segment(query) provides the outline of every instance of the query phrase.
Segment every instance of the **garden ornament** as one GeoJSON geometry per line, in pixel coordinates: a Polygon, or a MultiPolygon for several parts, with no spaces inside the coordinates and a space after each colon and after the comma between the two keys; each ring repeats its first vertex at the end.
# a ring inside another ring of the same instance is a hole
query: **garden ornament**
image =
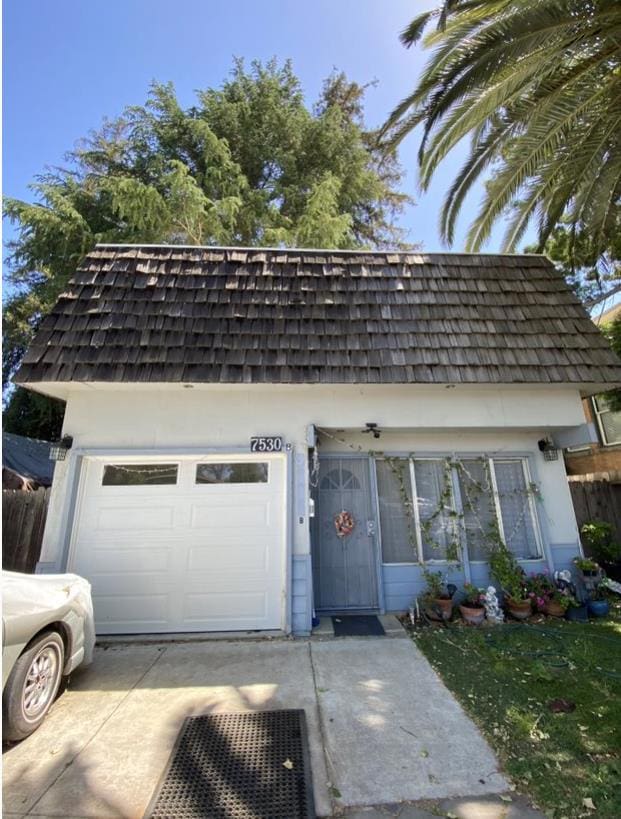
{"type": "Polygon", "coordinates": [[[504,614],[500,608],[495,587],[490,585],[487,589],[484,598],[484,606],[487,620],[492,623],[500,623],[504,622],[504,614]]]}

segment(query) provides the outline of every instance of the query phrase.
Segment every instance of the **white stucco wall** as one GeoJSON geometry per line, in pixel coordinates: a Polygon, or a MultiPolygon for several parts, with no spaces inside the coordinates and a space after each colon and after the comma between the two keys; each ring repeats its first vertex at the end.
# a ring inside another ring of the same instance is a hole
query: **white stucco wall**
{"type": "MultiPolygon", "coordinates": [[[[580,426],[584,418],[577,388],[464,387],[317,385],[290,386],[198,385],[191,389],[178,385],[79,385],[68,393],[64,432],[74,437],[73,452],[67,462],[57,464],[41,561],[57,568],[66,535],[65,522],[71,518],[71,491],[77,452],[90,449],[246,448],[252,435],[281,435],[291,446],[298,466],[296,484],[305,501],[307,429],[310,424],[353,433],[370,421],[377,422],[384,431],[379,448],[385,451],[482,452],[500,451],[532,453],[544,500],[544,514],[551,543],[576,543],[576,524],[562,461],[545,462],[537,449],[537,440],[548,432],[580,426]]],[[[301,556],[311,550],[307,515],[300,524],[300,498],[296,499],[293,529],[293,553],[301,556]]],[[[373,446],[367,434],[357,438],[365,448],[373,446]]],[[[331,441],[329,448],[342,446],[331,441]]]]}

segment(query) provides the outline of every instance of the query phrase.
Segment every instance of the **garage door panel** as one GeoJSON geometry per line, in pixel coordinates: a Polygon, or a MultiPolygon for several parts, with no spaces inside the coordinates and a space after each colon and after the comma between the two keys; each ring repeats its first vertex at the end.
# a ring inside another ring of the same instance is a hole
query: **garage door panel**
{"type": "Polygon", "coordinates": [[[108,595],[102,594],[97,596],[97,621],[103,633],[128,633],[128,622],[137,634],[141,630],[165,631],[170,619],[170,596],[166,594],[154,595],[120,594],[108,595]]]}
{"type": "Polygon", "coordinates": [[[232,499],[226,496],[221,499],[211,498],[208,503],[204,501],[192,504],[191,511],[191,527],[196,530],[212,528],[216,524],[221,531],[229,530],[252,529],[270,527],[270,502],[245,501],[243,497],[232,499]]]}
{"type": "Polygon", "coordinates": [[[285,532],[284,458],[280,456],[270,459],[269,482],[248,484],[195,484],[196,461],[180,459],[176,485],[102,486],[103,463],[87,459],[75,532],[71,569],[87,577],[92,585],[97,631],[101,633],[125,633],[282,628],[285,532]]]}
{"type": "Polygon", "coordinates": [[[93,548],[92,552],[91,571],[95,573],[105,573],[109,569],[111,564],[115,566],[116,573],[139,572],[137,573],[164,571],[169,571],[172,566],[172,556],[170,548],[153,548],[153,543],[145,542],[143,548],[137,548],[134,544],[128,545],[124,548],[93,548]],[[148,549],[148,555],[144,554],[148,549]]]}
{"type": "Polygon", "coordinates": [[[171,506],[163,506],[159,504],[155,506],[148,506],[147,508],[136,505],[124,508],[114,507],[104,507],[99,509],[96,518],[96,527],[99,532],[122,532],[138,530],[143,531],[160,531],[164,529],[173,530],[175,520],[175,509],[171,506]]]}
{"type": "Polygon", "coordinates": [[[192,572],[197,571],[206,571],[218,573],[238,573],[240,566],[240,558],[243,564],[244,572],[260,571],[264,576],[267,571],[270,563],[269,548],[265,545],[260,545],[253,543],[242,546],[238,544],[226,544],[219,542],[218,544],[192,547],[188,550],[187,569],[192,572]]]}
{"type": "Polygon", "coordinates": [[[219,621],[246,620],[252,619],[263,622],[267,616],[268,605],[266,592],[261,590],[253,592],[245,591],[242,596],[233,591],[227,592],[191,593],[185,596],[184,617],[185,621],[204,621],[208,620],[219,621]],[[233,611],[234,615],[229,614],[233,611]]]}

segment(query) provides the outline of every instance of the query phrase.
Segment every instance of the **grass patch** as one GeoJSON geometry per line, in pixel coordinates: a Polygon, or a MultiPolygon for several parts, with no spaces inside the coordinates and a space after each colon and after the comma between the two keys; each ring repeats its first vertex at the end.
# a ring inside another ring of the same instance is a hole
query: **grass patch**
{"type": "Polygon", "coordinates": [[[413,631],[413,638],[447,685],[481,729],[500,758],[505,770],[520,791],[531,797],[538,806],[555,819],[591,816],[613,819],[621,818],[621,602],[615,602],[609,618],[584,624],[548,619],[533,625],[509,625],[480,629],[452,624],[449,629],[429,627],[413,631]],[[569,700],[576,707],[571,713],[553,713],[548,706],[552,700],[569,700]]]}

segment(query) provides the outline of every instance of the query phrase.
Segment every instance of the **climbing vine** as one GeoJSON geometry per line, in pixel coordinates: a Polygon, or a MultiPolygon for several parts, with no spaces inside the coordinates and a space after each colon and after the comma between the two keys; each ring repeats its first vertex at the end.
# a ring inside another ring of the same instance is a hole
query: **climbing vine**
{"type": "Polygon", "coordinates": [[[500,493],[493,483],[488,456],[460,458],[452,455],[442,459],[443,468],[440,487],[435,507],[423,517],[411,494],[410,463],[417,458],[414,452],[401,456],[388,455],[383,452],[349,444],[325,431],[320,431],[358,452],[384,461],[393,475],[404,515],[408,541],[414,553],[415,562],[426,562],[418,550],[417,523],[423,545],[437,554],[450,565],[458,566],[462,558],[464,545],[481,546],[489,559],[495,552],[510,553],[509,546],[530,512],[530,498],[542,501],[540,486],[532,481],[524,488],[519,488],[500,493]],[[510,497],[522,498],[521,510],[514,522],[510,532],[502,531],[498,515],[497,504],[510,497]],[[456,477],[461,501],[461,510],[456,509],[454,485],[456,477]],[[475,475],[474,463],[480,466],[481,476],[475,475]],[[467,543],[475,534],[479,541],[467,543]]]}

